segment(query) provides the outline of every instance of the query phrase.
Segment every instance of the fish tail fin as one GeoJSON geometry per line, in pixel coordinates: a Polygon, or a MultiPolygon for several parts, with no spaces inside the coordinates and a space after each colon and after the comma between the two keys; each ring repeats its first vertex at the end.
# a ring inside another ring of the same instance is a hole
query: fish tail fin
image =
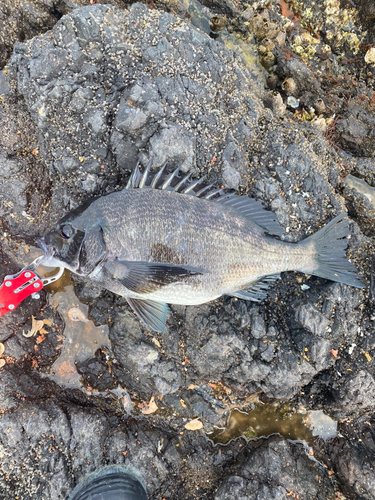
{"type": "Polygon", "coordinates": [[[336,217],[316,233],[307,239],[306,243],[314,243],[316,254],[317,267],[309,273],[317,276],[356,287],[361,288],[365,286],[361,280],[354,265],[346,258],[347,239],[349,222],[347,218],[347,213],[342,213],[336,217]]]}

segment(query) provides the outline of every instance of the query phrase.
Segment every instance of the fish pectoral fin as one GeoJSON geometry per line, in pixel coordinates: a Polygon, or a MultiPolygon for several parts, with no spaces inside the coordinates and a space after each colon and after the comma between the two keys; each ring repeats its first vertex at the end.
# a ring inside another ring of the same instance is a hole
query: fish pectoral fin
{"type": "Polygon", "coordinates": [[[250,300],[252,301],[259,302],[267,297],[269,288],[276,280],[280,279],[280,274],[275,274],[273,275],[266,276],[255,282],[249,286],[243,289],[236,292],[229,294],[235,297],[246,300],[250,300]]]}
{"type": "Polygon", "coordinates": [[[118,259],[105,265],[106,269],[112,274],[113,278],[118,279],[125,287],[134,292],[141,294],[151,293],[166,285],[180,281],[185,278],[196,275],[200,275],[208,272],[203,269],[196,268],[189,266],[182,266],[170,264],[152,263],[147,262],[127,261],[118,259]]]}
{"type": "Polygon", "coordinates": [[[170,310],[167,304],[149,300],[144,300],[132,298],[126,298],[129,304],[137,315],[145,324],[156,332],[163,333],[165,329],[167,315],[170,311],[170,310]]]}

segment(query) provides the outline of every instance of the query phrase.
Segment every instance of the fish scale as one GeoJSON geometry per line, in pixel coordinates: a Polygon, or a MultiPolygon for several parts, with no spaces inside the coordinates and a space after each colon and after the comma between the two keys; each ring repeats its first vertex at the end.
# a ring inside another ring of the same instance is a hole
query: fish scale
{"type": "Polygon", "coordinates": [[[125,297],[141,319],[154,330],[163,331],[168,311],[167,304],[195,305],[208,302],[226,294],[249,300],[262,300],[267,294],[267,290],[283,271],[296,270],[359,287],[363,287],[354,267],[345,257],[346,239],[348,224],[345,214],[339,215],[315,234],[299,243],[287,243],[273,236],[282,234],[282,230],[273,214],[263,209],[260,203],[244,195],[238,196],[203,184],[201,180],[190,181],[190,174],[181,179],[177,171],[167,174],[165,167],[157,173],[150,172],[150,163],[142,175],[137,165],[125,189],[93,200],[67,214],[39,243],[46,252],[45,264],[63,266],[125,297]]]}
{"type": "MultiPolygon", "coordinates": [[[[110,252],[124,260],[144,261],[151,262],[152,258],[150,249],[153,245],[162,244],[172,248],[174,252],[181,257],[181,263],[210,271],[203,275],[190,278],[192,283],[174,284],[164,287],[157,292],[149,295],[149,299],[184,305],[199,304],[212,300],[225,293],[233,292],[256,280],[259,276],[277,273],[291,268],[286,259],[280,259],[281,249],[277,250],[275,248],[289,246],[283,242],[268,238],[255,225],[218,205],[205,200],[182,196],[173,192],[135,190],[119,192],[111,201],[113,217],[108,216],[108,225],[117,224],[120,229],[114,242],[109,237],[106,244],[110,252]],[[272,257],[276,254],[279,258],[272,264],[272,257]],[[185,221],[181,222],[180,213],[184,213],[185,221]]],[[[93,207],[97,212],[98,220],[104,220],[102,215],[108,211],[107,200],[104,198],[97,201],[93,207]]],[[[287,254],[291,257],[291,251],[287,254]]]]}

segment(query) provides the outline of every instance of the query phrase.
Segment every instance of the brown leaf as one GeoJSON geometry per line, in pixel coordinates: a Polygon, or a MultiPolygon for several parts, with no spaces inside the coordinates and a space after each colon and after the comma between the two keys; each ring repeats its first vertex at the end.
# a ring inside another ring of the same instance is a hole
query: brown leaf
{"type": "Polygon", "coordinates": [[[330,350],[331,354],[335,357],[333,358],[337,358],[338,352],[338,350],[332,349],[330,350]]]}
{"type": "Polygon", "coordinates": [[[185,429],[193,431],[198,430],[203,428],[203,424],[200,420],[196,419],[193,419],[185,425],[185,429]]]}
{"type": "Polygon", "coordinates": [[[147,403],[141,410],[142,414],[146,415],[154,413],[158,408],[155,402],[155,400],[154,396],[152,396],[147,406],[147,403]]]}
{"type": "Polygon", "coordinates": [[[34,316],[32,316],[32,326],[30,331],[26,333],[25,334],[23,330],[23,335],[24,337],[29,338],[35,335],[38,331],[42,329],[44,325],[44,322],[41,320],[36,320],[34,316]]]}

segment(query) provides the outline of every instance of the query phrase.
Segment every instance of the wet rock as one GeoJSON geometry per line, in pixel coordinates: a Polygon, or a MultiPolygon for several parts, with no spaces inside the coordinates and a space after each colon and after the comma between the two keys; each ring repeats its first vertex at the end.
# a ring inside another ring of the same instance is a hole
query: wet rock
{"type": "Polygon", "coordinates": [[[313,462],[306,454],[302,445],[292,444],[280,437],[273,436],[266,440],[256,449],[242,457],[242,463],[240,467],[236,467],[233,472],[223,483],[215,495],[215,500],[228,500],[234,498],[241,498],[263,500],[267,500],[271,498],[285,498],[293,496],[309,499],[318,499],[325,500],[334,494],[334,487],[326,471],[317,462],[313,462]]]}
{"type": "Polygon", "coordinates": [[[374,378],[370,372],[362,370],[355,374],[347,376],[345,378],[337,388],[338,392],[336,396],[336,405],[346,410],[351,409],[351,411],[363,411],[370,410],[372,406],[372,402],[374,395],[374,378]]]}
{"type": "Polygon", "coordinates": [[[2,71],[0,71],[0,95],[4,95],[12,93],[11,92],[10,88],[6,80],[5,73],[2,71]]]}
{"type": "Polygon", "coordinates": [[[229,142],[223,151],[222,158],[223,163],[222,172],[223,179],[225,187],[232,189],[237,190],[240,184],[241,180],[241,172],[245,173],[244,165],[245,159],[244,155],[238,147],[235,142],[229,142]]]}
{"type": "MultiPolygon", "coordinates": [[[[64,390],[36,371],[49,369],[61,345],[62,321],[54,312],[29,299],[14,314],[1,317],[1,340],[13,360],[0,370],[2,389],[0,396],[1,456],[0,483],[5,496],[65,498],[84,474],[106,463],[133,464],[145,475],[150,496],[169,498],[232,498],[236,496],[330,498],[335,492],[325,470],[306,456],[302,448],[275,436],[261,443],[234,442],[222,449],[212,447],[201,432],[185,431],[187,421],[199,416],[206,432],[224,424],[230,409],[243,403],[251,394],[262,392],[262,397],[285,399],[301,397],[340,416],[373,410],[374,346],[371,333],[371,305],[361,291],[322,280],[288,273],[270,290],[270,298],[258,305],[227,297],[199,307],[173,306],[164,335],[146,330],[124,300],[77,277],[76,294],[90,306],[90,317],[98,324],[109,324],[112,349],[78,364],[87,385],[110,395],[90,396],[79,390],[64,390]],[[118,384],[126,389],[134,400],[148,403],[154,395],[159,411],[148,417],[137,418],[138,405],[129,419],[133,402],[115,397],[110,388],[118,384]],[[25,339],[20,329],[29,328],[31,316],[54,318],[45,340],[25,339]]],[[[109,6],[92,5],[62,18],[49,33],[17,46],[7,75],[5,100],[1,98],[1,124],[7,123],[0,140],[1,152],[10,174],[3,179],[3,211],[9,201],[18,204],[16,213],[38,214],[33,230],[21,218],[15,219],[10,233],[35,235],[35,227],[42,231],[44,211],[56,218],[85,199],[122,187],[139,156],[143,165],[153,156],[155,167],[168,160],[170,165],[209,174],[210,182],[236,189],[242,184],[276,213],[285,230],[284,239],[294,242],[312,233],[351,203],[350,194],[343,188],[341,159],[314,125],[293,119],[278,93],[276,104],[259,92],[259,83],[238,57],[175,16],[136,4],[125,12],[109,6]],[[30,140],[27,151],[19,136],[27,129],[30,140]],[[42,191],[35,190],[44,178],[48,180],[42,191]],[[38,147],[38,161],[31,162],[33,151],[38,147]],[[24,118],[28,109],[36,126],[24,118]],[[35,212],[28,212],[31,201],[35,212]],[[22,119],[14,120],[18,110],[22,119]]],[[[320,99],[322,87],[313,66],[289,54],[278,38],[280,27],[270,9],[259,13],[246,13],[258,40],[277,58],[277,79],[293,78],[302,101],[308,106],[320,99]]],[[[371,440],[363,427],[367,445],[351,447],[349,439],[326,452],[323,461],[337,460],[337,479],[350,493],[367,494],[372,489],[371,440]]],[[[363,238],[357,225],[352,226],[349,254],[357,258],[364,269],[371,249],[370,238],[363,238]]],[[[369,159],[349,160],[354,172],[373,184],[373,165],[369,159]]],[[[368,98],[364,123],[368,133],[357,151],[371,153],[371,106],[368,98]]],[[[222,14],[233,12],[238,7],[216,3],[222,14]]],[[[348,207],[363,229],[360,215],[348,207]]],[[[11,261],[2,271],[16,270],[11,261]]],[[[325,106],[331,111],[332,100],[328,99],[325,106]]],[[[4,212],[3,223],[11,212],[4,212]]]]}
{"type": "Polygon", "coordinates": [[[10,71],[17,69],[19,77],[19,89],[23,94],[38,128],[43,146],[43,156],[50,167],[51,174],[64,181],[64,186],[55,185],[52,206],[65,204],[61,189],[67,189],[78,200],[82,192],[95,193],[103,189],[104,179],[113,179],[110,184],[115,187],[126,171],[134,167],[140,150],[149,144],[149,153],[141,158],[146,162],[149,156],[154,156],[155,166],[159,166],[166,160],[187,170],[195,166],[203,170],[215,154],[220,156],[234,139],[239,155],[245,156],[246,144],[254,139],[253,125],[259,119],[260,103],[251,91],[251,75],[234,55],[199,32],[193,30],[180,20],[181,30],[169,29],[176,20],[171,15],[150,10],[138,4],[128,13],[105,6],[97,6],[76,10],[69,16],[63,18],[53,30],[54,43],[47,37],[36,38],[26,44],[19,44],[10,71]],[[184,75],[177,79],[169,69],[171,64],[177,70],[184,66],[184,75]],[[88,172],[95,180],[93,186],[86,185],[88,172]],[[104,21],[107,27],[103,32],[99,28],[104,21]],[[231,118],[233,110],[237,110],[235,121],[231,118]],[[79,30],[81,34],[78,38],[74,30],[79,30]],[[39,56],[32,57],[36,50],[39,56]]]}
{"type": "Polygon", "coordinates": [[[116,381],[111,372],[107,363],[105,354],[99,349],[95,354],[95,358],[85,360],[77,363],[77,371],[83,376],[84,384],[94,389],[101,391],[107,390],[116,387],[116,381]]]}
{"type": "Polygon", "coordinates": [[[355,419],[344,420],[341,425],[340,430],[341,437],[336,438],[326,443],[323,450],[324,458],[335,472],[336,478],[341,484],[344,492],[348,495],[366,500],[373,499],[375,492],[375,476],[374,472],[375,454],[375,438],[373,429],[374,421],[372,416],[365,415],[355,419]]]}
{"type": "Polygon", "coordinates": [[[370,30],[370,33],[372,37],[372,40],[374,40],[375,34],[374,28],[375,14],[375,8],[374,3],[370,0],[355,0],[354,2],[358,9],[359,14],[361,21],[366,28],[370,30]]]}
{"type": "MultiPolygon", "coordinates": [[[[57,312],[46,304],[46,292],[43,290],[39,292],[39,298],[28,297],[13,311],[7,313],[0,317],[0,340],[4,345],[4,353],[3,357],[9,365],[23,361],[29,366],[43,371],[50,367],[55,359],[59,356],[64,327],[62,319],[57,312]],[[33,315],[38,320],[45,320],[43,327],[44,332],[37,331],[33,337],[25,337],[32,328],[32,319],[33,315]]],[[[19,266],[9,257],[5,251],[0,248],[0,252],[1,258],[0,267],[1,285],[5,276],[14,274],[19,272],[19,266]]],[[[6,364],[4,370],[6,370],[6,364]]]]}
{"type": "Polygon", "coordinates": [[[369,158],[353,158],[352,156],[344,155],[342,161],[347,167],[353,175],[362,179],[371,186],[375,186],[375,164],[373,160],[369,158]]]}
{"type": "Polygon", "coordinates": [[[22,167],[16,162],[7,159],[5,155],[0,155],[0,167],[2,171],[0,193],[0,215],[4,221],[5,218],[9,225],[15,227],[15,222],[22,225],[22,219],[26,213],[27,207],[26,189],[28,186],[28,182],[19,175],[22,173],[22,167]],[[15,217],[19,220],[14,221],[15,217]]]}
{"type": "Polygon", "coordinates": [[[155,336],[145,333],[138,319],[132,314],[126,311],[122,314],[117,314],[110,330],[110,338],[113,343],[113,349],[116,362],[113,366],[113,372],[118,380],[133,391],[138,392],[145,398],[150,398],[154,392],[161,395],[172,394],[178,390],[182,382],[181,373],[172,357],[166,356],[158,346],[159,342],[155,336]]]}
{"type": "MultiPolygon", "coordinates": [[[[14,44],[31,38],[52,28],[61,17],[77,7],[90,4],[90,0],[51,0],[41,0],[37,1],[33,0],[28,0],[24,1],[16,0],[10,3],[5,0],[0,1],[0,24],[2,28],[0,35],[0,70],[4,67],[12,52],[14,44]]],[[[109,0],[108,3],[121,5],[121,0],[117,2],[109,0]]]]}
{"type": "Polygon", "coordinates": [[[337,120],[336,127],[337,133],[340,138],[340,142],[345,150],[358,156],[373,157],[375,153],[374,129],[375,121],[375,117],[373,111],[368,108],[367,103],[364,106],[361,101],[357,99],[348,104],[345,115],[341,118],[337,120]]]}
{"type": "MultiPolygon", "coordinates": [[[[0,125],[2,132],[0,139],[0,162],[2,169],[0,210],[1,216],[0,223],[5,231],[9,227],[19,235],[35,237],[35,235],[39,235],[46,222],[45,211],[45,205],[49,190],[50,180],[44,164],[39,157],[39,148],[35,126],[21,96],[8,93],[0,96],[0,125]]],[[[11,82],[6,80],[7,84],[11,82]]]]}
{"type": "Polygon", "coordinates": [[[344,186],[344,194],[349,203],[349,208],[350,214],[356,218],[364,234],[370,235],[374,234],[375,224],[374,220],[375,212],[375,188],[369,185],[363,180],[355,177],[349,174],[343,181],[344,186]]]}
{"type": "Polygon", "coordinates": [[[47,29],[52,27],[64,13],[65,2],[43,2],[35,3],[31,1],[27,2],[20,2],[16,1],[11,3],[3,1],[0,4],[0,23],[2,27],[0,38],[0,69],[3,68],[11,54],[15,42],[30,38],[47,29]],[[63,4],[63,11],[58,12],[63,4]],[[56,9],[54,14],[54,8],[56,9]]]}
{"type": "Polygon", "coordinates": [[[238,15],[238,4],[232,0],[203,0],[201,3],[210,9],[215,12],[217,11],[221,14],[225,14],[238,15]]]}
{"type": "Polygon", "coordinates": [[[45,302],[45,292],[41,292],[41,299],[27,298],[13,313],[8,313],[0,318],[0,323],[2,327],[2,332],[0,338],[5,348],[4,355],[10,364],[19,361],[25,361],[35,369],[44,370],[51,366],[55,359],[59,356],[62,345],[64,325],[61,317],[51,308],[47,306],[41,309],[41,305],[45,302]],[[36,320],[47,320],[41,333],[39,330],[34,336],[29,337],[25,337],[32,328],[32,321],[31,317],[34,313],[36,320]]]}
{"type": "Polygon", "coordinates": [[[130,418],[123,418],[119,413],[119,407],[113,407],[113,397],[88,399],[85,395],[70,391],[64,392],[52,382],[22,368],[14,366],[0,371],[2,390],[0,394],[1,413],[0,420],[2,466],[0,472],[0,481],[4,498],[21,497],[26,500],[39,496],[58,500],[66,499],[76,484],[87,474],[107,464],[131,465],[137,468],[145,479],[149,496],[157,495],[162,497],[199,499],[213,497],[213,493],[217,488],[223,469],[233,462],[239,451],[237,446],[230,444],[220,452],[210,444],[200,431],[194,432],[185,431],[181,422],[177,431],[158,423],[158,417],[152,416],[152,422],[145,418],[140,421],[130,418]]]}
{"type": "Polygon", "coordinates": [[[263,132],[263,143],[253,143],[251,152],[252,162],[250,169],[253,180],[250,192],[253,196],[270,199],[270,206],[288,233],[293,230],[299,232],[302,226],[307,230],[312,230],[321,218],[328,217],[331,210],[335,210],[338,214],[344,210],[342,202],[334,191],[340,180],[336,167],[334,159],[329,157],[329,150],[319,131],[307,123],[301,124],[300,131],[297,135],[290,124],[280,123],[274,129],[274,121],[270,119],[263,132]],[[321,158],[325,155],[326,160],[323,167],[321,158]]]}

